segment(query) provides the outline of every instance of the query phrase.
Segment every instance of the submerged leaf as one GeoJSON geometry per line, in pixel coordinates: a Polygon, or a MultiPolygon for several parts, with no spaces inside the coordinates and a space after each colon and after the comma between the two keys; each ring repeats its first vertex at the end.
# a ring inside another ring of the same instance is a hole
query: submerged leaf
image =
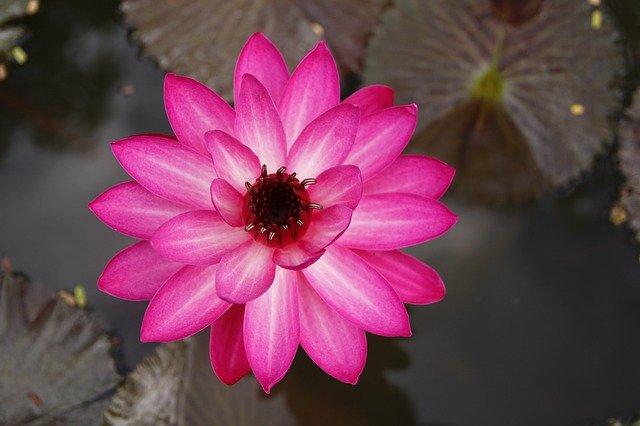
{"type": "Polygon", "coordinates": [[[626,212],[631,227],[636,233],[636,239],[640,242],[640,90],[635,93],[635,100],[620,128],[620,143],[619,154],[620,168],[626,179],[626,181],[621,192],[620,204],[626,212]]]}
{"type": "Polygon", "coordinates": [[[0,0],[0,24],[4,23],[11,20],[35,13],[38,9],[39,1],[35,0],[0,0]]]}
{"type": "Polygon", "coordinates": [[[11,56],[11,51],[13,47],[17,45],[22,38],[24,34],[23,28],[13,27],[6,28],[0,29],[0,57],[2,61],[7,61],[11,56]]]}
{"type": "Polygon", "coordinates": [[[634,418],[630,420],[627,422],[619,418],[611,418],[607,420],[606,425],[607,426],[640,426],[640,418],[634,417],[634,418]]]}
{"type": "Polygon", "coordinates": [[[25,30],[18,26],[9,26],[8,22],[22,17],[36,13],[39,7],[39,0],[0,0],[0,81],[5,80],[7,73],[6,63],[12,61],[21,65],[26,61],[27,55],[18,45],[24,38],[25,30]]]}
{"type": "Polygon", "coordinates": [[[287,414],[282,397],[274,396],[264,397],[255,380],[245,379],[231,387],[223,384],[214,375],[211,369],[209,358],[207,333],[202,333],[190,339],[158,346],[155,352],[146,358],[127,378],[123,386],[119,389],[105,415],[105,423],[109,425],[193,425],[197,424],[216,425],[248,425],[257,424],[282,425],[293,424],[293,420],[287,414]]]}
{"type": "Polygon", "coordinates": [[[133,37],[141,42],[149,54],[156,58],[162,68],[194,78],[208,85],[226,98],[232,98],[231,85],[236,56],[249,36],[256,31],[263,32],[279,47],[289,65],[293,65],[320,40],[326,37],[340,65],[350,71],[356,71],[360,68],[366,43],[382,10],[391,0],[277,0],[266,2],[262,0],[125,0],[122,5],[128,21],[134,28],[133,37]]]}
{"type": "MultiPolygon", "coordinates": [[[[122,38],[124,31],[117,24],[118,0],[91,1],[79,0],[54,0],[48,2],[33,16],[29,18],[29,26],[34,29],[24,50],[28,56],[28,66],[23,67],[0,85],[0,126],[3,130],[3,136],[0,140],[0,157],[10,150],[10,145],[32,143],[38,147],[57,151],[61,150],[86,151],[97,145],[100,140],[95,131],[110,115],[117,98],[114,85],[123,78],[125,42],[122,38]],[[71,85],[82,90],[70,90],[71,85]],[[54,65],[55,73],[51,71],[54,65]]],[[[19,59],[24,59],[24,55],[17,51],[19,59]]]]}
{"type": "Polygon", "coordinates": [[[553,0],[525,2],[510,0],[455,0],[444,2],[432,0],[400,0],[384,14],[380,28],[372,39],[365,69],[366,84],[384,83],[396,88],[400,102],[416,102],[420,107],[419,131],[413,148],[447,155],[443,158],[459,167],[458,182],[465,188],[484,198],[500,201],[521,200],[533,197],[547,187],[565,185],[590,167],[596,154],[601,153],[610,131],[608,118],[619,106],[621,95],[610,85],[622,67],[621,48],[615,44],[616,36],[611,20],[606,16],[597,31],[590,26],[593,7],[585,1],[553,0]]]}
{"type": "Polygon", "coordinates": [[[411,374],[410,367],[413,361],[400,340],[382,338],[378,336],[367,335],[368,353],[367,366],[355,387],[347,386],[325,375],[306,354],[298,357],[293,366],[294,372],[275,392],[284,396],[289,409],[296,417],[298,424],[305,425],[410,425],[423,424],[418,421],[418,410],[408,394],[406,387],[398,385],[394,378],[404,374],[411,374]]]}
{"type": "Polygon", "coordinates": [[[0,424],[96,424],[100,419],[110,394],[115,388],[120,378],[110,353],[112,343],[101,326],[86,312],[74,306],[19,277],[15,278],[6,272],[0,272],[0,374],[2,385],[0,389],[0,424]]]}

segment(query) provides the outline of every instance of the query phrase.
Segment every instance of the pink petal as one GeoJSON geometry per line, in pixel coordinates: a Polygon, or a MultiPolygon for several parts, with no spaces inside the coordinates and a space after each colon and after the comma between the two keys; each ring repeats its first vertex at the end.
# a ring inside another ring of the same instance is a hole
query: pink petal
{"type": "Polygon", "coordinates": [[[300,321],[300,344],[315,363],[326,372],[341,381],[352,384],[356,384],[366,362],[367,345],[364,331],[345,319],[323,301],[304,279],[299,285],[300,321]]]}
{"type": "Polygon", "coordinates": [[[192,79],[171,74],[166,74],[164,88],[164,97],[165,107],[171,127],[181,143],[206,156],[207,152],[204,140],[204,134],[208,131],[219,129],[232,134],[234,129],[235,114],[233,110],[223,99],[210,89],[202,84],[192,79]]]}
{"type": "Polygon", "coordinates": [[[337,244],[334,244],[327,248],[325,254],[315,263],[307,268],[302,272],[314,289],[327,304],[343,317],[363,329],[372,333],[384,336],[407,336],[411,334],[408,315],[399,297],[384,278],[374,269],[352,251],[337,244]]]}
{"type": "Polygon", "coordinates": [[[412,105],[394,107],[380,110],[362,118],[353,147],[344,163],[353,164],[359,167],[365,182],[384,169],[398,157],[410,140],[417,123],[417,107],[412,105]]]}
{"type": "Polygon", "coordinates": [[[346,165],[342,166],[337,166],[326,170],[316,177],[316,184],[309,187],[308,191],[311,201],[320,204],[325,208],[329,207],[336,204],[342,204],[352,209],[356,208],[362,195],[363,188],[361,175],[358,167],[351,165],[346,165]]]}
{"type": "Polygon", "coordinates": [[[148,306],[143,319],[141,331],[141,342],[167,342],[185,338],[198,332],[211,324],[231,306],[216,296],[215,276],[218,265],[204,266],[185,266],[170,278],[156,293],[148,306]]]}
{"type": "Polygon", "coordinates": [[[302,131],[308,124],[323,113],[339,103],[340,95],[340,86],[339,77],[335,61],[324,42],[320,42],[314,49],[306,55],[294,71],[286,85],[279,104],[279,109],[286,135],[288,147],[291,147],[302,131]]]}
{"type": "Polygon", "coordinates": [[[232,305],[225,313],[212,324],[210,340],[210,359],[213,370],[221,381],[228,385],[234,384],[250,371],[250,367],[245,352],[243,335],[244,305],[232,305]]]}
{"type": "Polygon", "coordinates": [[[156,137],[164,139],[168,139],[178,143],[180,143],[180,142],[176,136],[171,134],[157,133],[143,133],[136,136],[143,136],[156,137]]]}
{"type": "Polygon", "coordinates": [[[270,94],[270,96],[276,104],[279,100],[289,76],[287,66],[282,56],[278,50],[269,39],[260,33],[254,33],[245,44],[237,60],[234,76],[234,97],[236,106],[239,102],[239,92],[241,84],[241,79],[244,74],[250,74],[257,78],[270,94]]]}
{"type": "Polygon", "coordinates": [[[382,275],[394,289],[404,303],[417,304],[429,304],[437,302],[443,299],[445,295],[445,289],[444,284],[437,272],[417,259],[398,250],[378,252],[353,250],[382,275]]]}
{"type": "Polygon", "coordinates": [[[230,185],[226,180],[218,178],[213,181],[211,185],[211,195],[212,201],[216,209],[225,222],[231,226],[238,227],[243,225],[242,216],[243,200],[243,196],[230,185]]]}
{"type": "Polygon", "coordinates": [[[208,265],[216,263],[229,251],[234,249],[251,238],[242,228],[235,228],[228,225],[222,218],[218,212],[201,210],[188,212],[174,218],[160,227],[152,237],[151,244],[158,253],[170,259],[192,265],[208,265]]]}
{"type": "Polygon", "coordinates": [[[235,249],[222,258],[216,279],[216,284],[219,296],[230,303],[239,304],[245,303],[260,296],[272,285],[276,268],[272,260],[273,249],[255,241],[250,240],[235,249]]]}
{"type": "Polygon", "coordinates": [[[259,159],[261,164],[266,164],[268,170],[274,171],[284,165],[287,146],[281,120],[274,104],[264,86],[253,76],[249,74],[245,74],[242,79],[238,102],[236,106],[237,111],[235,128],[239,139],[255,153],[259,159]]]}
{"type": "Polygon", "coordinates": [[[363,197],[353,214],[350,226],[340,238],[340,244],[348,247],[369,250],[391,250],[418,244],[437,237],[443,234],[457,222],[457,216],[438,201],[409,194],[380,194],[363,197]]]}
{"type": "Polygon", "coordinates": [[[129,300],[150,300],[165,281],[185,265],[165,259],[155,252],[147,241],[143,241],[126,248],[113,257],[103,271],[98,281],[98,288],[102,291],[118,298],[129,300]]]}
{"type": "Polygon", "coordinates": [[[136,238],[149,239],[159,226],[173,217],[190,210],[187,206],[176,204],[151,193],[136,182],[125,182],[110,188],[89,204],[90,210],[102,221],[108,226],[117,231],[136,238]]]}
{"type": "Polygon", "coordinates": [[[364,186],[364,194],[393,193],[407,193],[429,198],[438,199],[444,194],[450,185],[455,174],[455,169],[443,162],[432,157],[413,155],[401,155],[385,169],[366,182],[364,186]]]}
{"type": "Polygon", "coordinates": [[[266,393],[270,392],[271,388],[284,377],[294,358],[299,341],[299,313],[297,288],[298,284],[297,273],[277,267],[275,278],[272,286],[260,297],[246,304],[246,308],[243,328],[246,354],[252,370],[266,393]]]}
{"type": "Polygon", "coordinates": [[[312,220],[310,222],[309,227],[303,237],[298,243],[304,250],[310,253],[314,253],[328,246],[341,236],[350,224],[353,210],[343,205],[335,205],[313,214],[312,220]]]}
{"type": "Polygon", "coordinates": [[[134,136],[111,144],[113,153],[124,169],[137,181],[148,190],[159,196],[178,203],[205,209],[213,209],[210,197],[209,188],[212,180],[216,177],[211,159],[182,146],[168,139],[151,136],[134,136]]]}
{"type": "Polygon", "coordinates": [[[328,168],[341,164],[348,154],[354,142],[358,128],[360,114],[358,108],[350,104],[341,104],[325,112],[310,123],[302,132],[290,150],[287,160],[287,165],[290,170],[295,172],[302,177],[315,177],[328,168]]]}
{"type": "Polygon", "coordinates": [[[370,85],[360,89],[345,99],[342,103],[350,103],[359,107],[361,111],[362,116],[368,115],[376,111],[387,108],[392,107],[394,103],[394,91],[390,87],[382,85],[370,85]]]}
{"type": "Polygon", "coordinates": [[[207,142],[207,146],[211,155],[217,175],[231,184],[234,188],[242,193],[245,191],[245,182],[252,182],[260,175],[261,169],[261,165],[257,156],[246,146],[231,136],[221,131],[214,131],[206,133],[205,138],[207,142]]]}
{"type": "Polygon", "coordinates": [[[297,244],[292,244],[285,247],[274,250],[273,262],[283,268],[294,270],[298,270],[303,269],[310,265],[319,259],[325,251],[321,250],[314,253],[310,253],[303,249],[297,244]]]}

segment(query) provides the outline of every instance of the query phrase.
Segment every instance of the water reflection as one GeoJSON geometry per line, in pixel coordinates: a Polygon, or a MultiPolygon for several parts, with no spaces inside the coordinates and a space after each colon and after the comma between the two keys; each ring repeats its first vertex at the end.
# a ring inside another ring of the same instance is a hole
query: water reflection
{"type": "Polygon", "coordinates": [[[7,152],[12,141],[25,139],[34,144],[53,150],[86,150],[98,141],[89,135],[103,122],[110,112],[109,96],[111,89],[121,77],[121,65],[115,60],[113,44],[104,39],[115,30],[118,1],[112,0],[90,2],[79,0],[52,0],[44,3],[39,13],[24,20],[24,24],[31,31],[31,37],[24,47],[29,53],[29,61],[10,75],[8,79],[0,85],[0,126],[3,130],[0,140],[0,157],[7,152]]]}
{"type": "Polygon", "coordinates": [[[410,400],[403,389],[389,381],[389,372],[406,370],[412,363],[407,353],[400,345],[401,340],[368,335],[368,354],[367,363],[357,386],[353,386],[339,382],[326,374],[309,359],[300,348],[293,366],[285,380],[273,390],[275,395],[284,394],[288,407],[302,425],[358,425],[385,424],[411,425],[416,424],[415,411],[410,400]]]}
{"type": "MultiPolygon", "coordinates": [[[[635,355],[640,349],[637,332],[640,319],[640,270],[637,246],[631,246],[631,233],[608,224],[608,211],[616,196],[615,175],[608,167],[569,199],[549,197],[530,207],[516,210],[498,210],[453,202],[453,209],[462,218],[454,230],[446,236],[411,251],[439,270],[448,286],[448,296],[441,304],[411,310],[412,339],[382,339],[370,336],[367,366],[357,387],[338,383],[300,353],[287,377],[273,392],[284,397],[301,424],[329,423],[444,424],[582,425],[603,422],[609,415],[631,416],[638,408],[640,366],[635,355]]],[[[34,279],[56,289],[84,284],[93,311],[120,335],[127,367],[133,368],[154,346],[139,343],[139,329],[146,303],[134,304],[104,295],[96,289],[96,280],[109,258],[132,241],[108,229],[87,211],[86,204],[105,188],[128,179],[110,153],[108,142],[136,133],[170,131],[162,106],[162,73],[137,56],[137,47],[127,43],[125,29],[119,26],[115,1],[50,0],[44,3],[42,13],[27,20],[33,36],[28,49],[32,59],[0,85],[0,91],[38,111],[44,111],[80,138],[72,145],[66,136],[57,138],[27,115],[0,101],[0,145],[7,153],[0,165],[0,256],[7,255],[34,279]],[[115,52],[108,63],[106,52],[115,52]]]]}
{"type": "Polygon", "coordinates": [[[637,262],[637,248],[624,244],[631,239],[630,233],[607,223],[608,204],[616,197],[612,174],[605,173],[563,201],[546,197],[540,203],[517,211],[501,212],[453,204],[463,219],[455,229],[438,243],[415,248],[412,252],[435,266],[444,274],[448,288],[447,299],[427,309],[416,309],[412,315],[414,335],[406,348],[412,359],[421,361],[422,367],[414,366],[399,375],[398,380],[405,385],[421,419],[445,420],[457,424],[557,424],[570,425],[603,424],[608,415],[636,415],[637,404],[630,395],[640,391],[640,367],[634,358],[626,355],[637,348],[635,336],[640,319],[640,268],[637,262]],[[456,406],[466,408],[451,411],[456,406]]]}

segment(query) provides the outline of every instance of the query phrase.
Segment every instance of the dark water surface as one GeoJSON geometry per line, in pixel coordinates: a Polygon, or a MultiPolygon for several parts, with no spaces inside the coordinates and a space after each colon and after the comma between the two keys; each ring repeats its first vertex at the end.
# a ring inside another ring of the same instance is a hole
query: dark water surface
{"type": "MultiPolygon", "coordinates": [[[[628,417],[640,411],[640,338],[640,265],[629,233],[610,224],[606,218],[615,194],[615,177],[606,167],[569,198],[549,198],[519,209],[501,210],[482,207],[450,197],[447,202],[460,217],[460,223],[444,237],[409,251],[438,269],[447,284],[447,298],[437,305],[410,308],[414,335],[411,339],[369,338],[369,358],[359,386],[353,388],[330,379],[300,353],[286,379],[274,389],[301,423],[473,425],[601,425],[609,415],[628,417]]],[[[94,285],[107,260],[132,241],[103,226],[86,208],[86,204],[105,189],[128,178],[110,153],[109,142],[137,133],[169,131],[162,104],[162,73],[128,41],[114,1],[89,2],[68,0],[44,2],[43,11],[26,22],[33,35],[25,47],[31,60],[20,69],[12,69],[8,80],[0,85],[0,256],[10,256],[15,268],[55,289],[84,285],[93,311],[120,336],[126,365],[132,369],[154,346],[139,343],[138,334],[145,303],[125,302],[100,293],[94,285]]]]}

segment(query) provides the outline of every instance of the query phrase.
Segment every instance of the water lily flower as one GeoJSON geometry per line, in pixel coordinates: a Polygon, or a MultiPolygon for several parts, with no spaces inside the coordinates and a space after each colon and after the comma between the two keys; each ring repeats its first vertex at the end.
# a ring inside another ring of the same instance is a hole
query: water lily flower
{"type": "Polygon", "coordinates": [[[340,102],[339,78],[335,62],[324,42],[317,45],[290,74],[277,48],[264,35],[256,33],[247,41],[238,58],[234,80],[234,109],[207,87],[191,79],[169,74],[165,80],[164,96],[167,115],[176,137],[148,135],[130,137],[111,144],[114,156],[135,180],[110,188],[90,204],[90,208],[108,227],[142,240],[119,253],[108,263],[97,284],[102,291],[126,300],[151,300],[142,322],[141,341],[177,341],[211,326],[210,352],[212,368],[222,381],[232,385],[251,370],[267,393],[286,374],[300,344],[318,366],[340,381],[356,384],[366,361],[366,332],[384,336],[408,336],[412,333],[404,303],[427,304],[443,299],[445,288],[437,272],[399,249],[432,239],[446,232],[458,219],[439,201],[455,174],[451,167],[431,157],[400,155],[416,128],[416,105],[393,106],[393,90],[383,86],[367,86],[340,102]]]}

